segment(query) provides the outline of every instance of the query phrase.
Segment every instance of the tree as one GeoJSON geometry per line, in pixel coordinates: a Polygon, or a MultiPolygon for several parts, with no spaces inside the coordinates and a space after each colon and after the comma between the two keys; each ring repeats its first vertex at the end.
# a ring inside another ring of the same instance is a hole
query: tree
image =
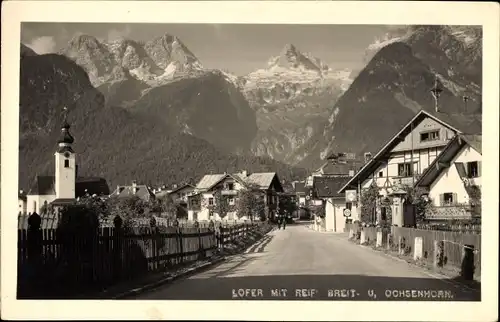
{"type": "Polygon", "coordinates": [[[412,204],[415,208],[415,223],[421,223],[425,221],[426,213],[432,211],[433,204],[431,200],[427,197],[427,191],[420,187],[416,187],[405,185],[401,188],[406,192],[405,199],[405,203],[412,204]]]}
{"type": "Polygon", "coordinates": [[[228,202],[227,197],[223,196],[220,190],[217,190],[213,195],[214,200],[213,205],[209,205],[208,207],[210,212],[212,213],[216,213],[221,217],[219,218],[224,218],[230,210],[230,207],[228,202]]]}
{"type": "Polygon", "coordinates": [[[380,188],[373,182],[368,188],[363,190],[360,198],[361,204],[361,221],[367,223],[373,222],[374,220],[377,205],[377,201],[379,198],[379,192],[380,188]]]}
{"type": "Polygon", "coordinates": [[[284,215],[285,214],[292,215],[294,211],[298,210],[297,209],[297,206],[295,202],[293,202],[291,197],[289,196],[280,196],[279,199],[278,205],[280,213],[280,214],[284,215]]]}
{"type": "Polygon", "coordinates": [[[260,193],[259,189],[255,186],[250,185],[243,189],[238,192],[238,196],[236,202],[235,208],[240,218],[244,216],[248,217],[252,222],[255,216],[260,216],[265,210],[265,206],[264,201],[260,193]]]}
{"type": "Polygon", "coordinates": [[[174,201],[170,195],[168,195],[160,199],[160,204],[162,216],[167,217],[165,218],[174,220],[173,219],[177,218],[178,203],[174,202],[174,201]]]}
{"type": "Polygon", "coordinates": [[[113,218],[118,215],[124,220],[124,223],[128,223],[131,219],[149,217],[151,214],[151,206],[149,203],[134,195],[133,196],[121,197],[115,197],[108,200],[109,204],[109,213],[113,218]]]}
{"type": "Polygon", "coordinates": [[[86,196],[77,199],[77,205],[81,205],[91,210],[90,211],[96,214],[97,215],[99,219],[101,219],[109,217],[110,213],[110,204],[104,200],[99,197],[86,195],[86,196]]]}

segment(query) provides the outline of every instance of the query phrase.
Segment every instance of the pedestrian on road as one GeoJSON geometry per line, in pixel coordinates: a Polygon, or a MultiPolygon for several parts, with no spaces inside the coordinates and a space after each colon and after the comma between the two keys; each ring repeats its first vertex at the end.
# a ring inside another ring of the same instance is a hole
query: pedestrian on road
{"type": "Polygon", "coordinates": [[[286,226],[286,218],[287,220],[286,216],[282,216],[282,220],[283,230],[285,230],[286,226]]]}
{"type": "Polygon", "coordinates": [[[276,218],[278,225],[278,230],[282,229],[281,228],[282,223],[281,218],[278,214],[276,217],[276,218]]]}

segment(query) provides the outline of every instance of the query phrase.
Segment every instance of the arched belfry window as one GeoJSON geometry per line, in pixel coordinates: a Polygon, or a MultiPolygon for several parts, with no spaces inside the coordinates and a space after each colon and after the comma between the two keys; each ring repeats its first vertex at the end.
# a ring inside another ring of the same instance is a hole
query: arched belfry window
{"type": "Polygon", "coordinates": [[[70,166],[70,160],[69,159],[65,159],[64,162],[64,166],[65,168],[69,168],[70,166]]]}

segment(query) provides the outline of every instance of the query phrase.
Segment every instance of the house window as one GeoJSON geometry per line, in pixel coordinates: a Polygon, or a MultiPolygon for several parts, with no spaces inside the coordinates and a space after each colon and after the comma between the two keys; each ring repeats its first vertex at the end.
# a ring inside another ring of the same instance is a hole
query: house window
{"type": "Polygon", "coordinates": [[[198,220],[198,212],[193,212],[193,219],[194,221],[198,220]]]}
{"type": "Polygon", "coordinates": [[[386,207],[382,207],[381,210],[381,220],[385,221],[386,219],[387,221],[387,209],[386,207]]]}
{"type": "Polygon", "coordinates": [[[69,159],[65,159],[64,162],[64,168],[69,168],[70,164],[70,163],[69,159]]]}
{"type": "Polygon", "coordinates": [[[210,205],[214,205],[214,198],[209,198],[208,201],[209,206],[210,205]]]}
{"type": "Polygon", "coordinates": [[[37,212],[37,205],[36,201],[33,201],[33,212],[37,212]]]}
{"type": "Polygon", "coordinates": [[[191,199],[191,202],[190,203],[192,207],[194,207],[198,206],[198,200],[196,199],[191,199]]]}
{"type": "Polygon", "coordinates": [[[408,177],[413,175],[413,169],[411,165],[411,163],[401,163],[399,164],[398,165],[398,176],[401,177],[408,177]]]}
{"type": "Polygon", "coordinates": [[[230,205],[234,205],[235,203],[235,199],[233,198],[228,198],[228,204],[230,205]]]}
{"type": "Polygon", "coordinates": [[[230,190],[234,190],[234,183],[228,183],[227,185],[227,189],[230,190]]]}
{"type": "Polygon", "coordinates": [[[442,205],[451,205],[456,201],[454,197],[454,193],[445,193],[443,194],[442,195],[442,205]]]}
{"type": "Polygon", "coordinates": [[[380,176],[378,177],[383,177],[383,171],[380,171],[378,175],[380,176]]]}
{"type": "Polygon", "coordinates": [[[439,140],[439,130],[435,130],[437,131],[433,131],[420,133],[420,141],[422,142],[426,142],[439,140]]]}
{"type": "Polygon", "coordinates": [[[468,178],[475,178],[479,177],[479,173],[478,162],[476,161],[472,162],[468,162],[467,165],[467,174],[468,178]]]}

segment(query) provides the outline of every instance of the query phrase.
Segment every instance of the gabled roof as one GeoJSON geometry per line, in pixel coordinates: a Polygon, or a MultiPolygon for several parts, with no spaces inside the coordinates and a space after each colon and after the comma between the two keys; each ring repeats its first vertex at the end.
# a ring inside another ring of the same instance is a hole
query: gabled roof
{"type": "Polygon", "coordinates": [[[28,195],[54,195],[56,194],[55,189],[55,177],[53,176],[36,176],[33,184],[31,188],[28,193],[28,195]]]}
{"type": "Polygon", "coordinates": [[[84,196],[86,194],[94,195],[95,194],[99,196],[102,195],[110,195],[110,190],[106,180],[104,178],[96,177],[79,177],[76,179],[75,192],[76,197],[84,196]]]}
{"type": "Polygon", "coordinates": [[[186,188],[194,188],[192,189],[196,188],[192,185],[190,184],[187,184],[183,185],[177,188],[172,190],[167,193],[171,194],[175,193],[186,188]]]}
{"type": "Polygon", "coordinates": [[[305,183],[303,182],[296,182],[295,185],[295,190],[296,194],[305,194],[305,183]]]}
{"type": "Polygon", "coordinates": [[[196,190],[203,191],[209,190],[211,189],[223,180],[227,178],[232,178],[236,181],[244,186],[251,185],[255,185],[262,189],[268,189],[271,185],[274,179],[277,178],[277,174],[274,172],[267,173],[253,173],[248,176],[244,176],[242,173],[228,174],[219,174],[205,175],[198,183],[195,188],[196,190]]]}
{"type": "Polygon", "coordinates": [[[450,122],[456,125],[461,125],[462,122],[459,121],[453,116],[441,113],[431,113],[421,109],[406,125],[381,148],[374,157],[361,168],[347,183],[343,185],[339,191],[339,193],[343,193],[345,189],[352,185],[364,176],[371,173],[385,161],[384,155],[390,151],[405,138],[406,135],[410,133],[412,129],[412,125],[414,126],[418,124],[428,117],[452,130],[457,134],[461,134],[462,132],[454,126],[447,122],[450,122]],[[442,120],[443,118],[447,121],[442,120]],[[439,118],[436,116],[439,115],[439,118]]]}
{"type": "MultiPolygon", "coordinates": [[[[75,184],[75,197],[81,197],[88,193],[88,194],[93,195],[93,194],[100,195],[108,195],[110,191],[107,183],[104,178],[96,177],[77,177],[75,184]]],[[[55,176],[37,176],[32,187],[27,195],[56,195],[55,188],[55,176]]]]}
{"type": "Polygon", "coordinates": [[[155,197],[154,193],[145,185],[135,185],[136,191],[135,195],[133,189],[135,188],[132,186],[119,186],[112,194],[112,196],[117,197],[127,197],[134,196],[134,195],[142,199],[148,199],[151,197],[155,197]]]}
{"type": "Polygon", "coordinates": [[[233,175],[229,174],[217,174],[213,175],[205,175],[198,183],[195,188],[196,190],[200,190],[204,191],[212,189],[215,186],[222,181],[227,178],[231,178],[243,185],[245,184],[241,177],[237,174],[233,175]]]}
{"type": "MultiPolygon", "coordinates": [[[[338,163],[331,161],[329,161],[324,163],[321,167],[316,170],[315,172],[321,172],[326,175],[348,175],[350,170],[355,170],[356,164],[356,162],[350,161],[345,162],[347,163],[338,163]]],[[[357,163],[359,164],[360,164],[359,160],[357,163]]]]}
{"type": "MultiPolygon", "coordinates": [[[[481,143],[481,135],[474,135],[472,138],[468,135],[461,135],[459,134],[454,137],[436,158],[423,172],[419,179],[415,182],[415,186],[428,187],[434,182],[444,169],[448,168],[448,165],[462,149],[464,146],[469,145],[478,152],[481,153],[480,149],[481,143]]],[[[466,176],[465,166],[458,162],[455,166],[460,176],[462,177],[466,176]]]]}
{"type": "Polygon", "coordinates": [[[207,190],[209,189],[218,183],[224,178],[228,175],[224,174],[212,174],[210,175],[206,175],[197,183],[196,188],[198,190],[207,190]]]}
{"type": "Polygon", "coordinates": [[[246,179],[244,179],[247,184],[255,185],[262,189],[268,189],[271,185],[273,180],[276,176],[276,172],[270,172],[268,173],[253,173],[249,175],[246,179]]]}
{"type": "Polygon", "coordinates": [[[350,176],[339,176],[335,177],[313,177],[313,188],[315,197],[322,198],[342,198],[343,194],[339,193],[339,189],[349,180],[350,176]]]}

